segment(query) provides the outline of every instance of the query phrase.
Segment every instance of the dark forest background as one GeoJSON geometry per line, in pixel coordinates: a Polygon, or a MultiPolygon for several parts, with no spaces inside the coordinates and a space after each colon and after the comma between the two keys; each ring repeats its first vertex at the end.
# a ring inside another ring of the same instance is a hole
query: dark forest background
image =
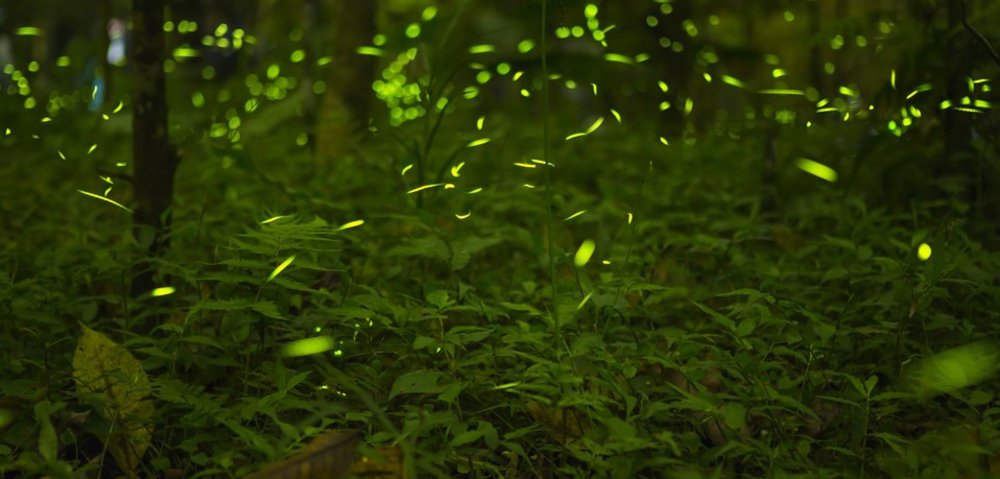
{"type": "Polygon", "coordinates": [[[0,0],[0,451],[2,477],[292,477],[1000,477],[1000,404],[998,397],[1000,275],[1000,119],[996,110],[1000,3],[983,0],[513,0],[96,0],[88,2],[0,0]]]}

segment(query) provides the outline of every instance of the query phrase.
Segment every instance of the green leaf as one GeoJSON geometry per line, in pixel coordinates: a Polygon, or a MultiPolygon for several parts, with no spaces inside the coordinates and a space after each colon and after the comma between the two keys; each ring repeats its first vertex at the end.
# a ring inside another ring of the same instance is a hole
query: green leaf
{"type": "Polygon", "coordinates": [[[392,399],[401,394],[427,394],[431,393],[436,394],[443,391],[445,388],[437,383],[442,376],[441,372],[429,370],[417,370],[399,376],[393,383],[388,399],[392,399]]]}
{"type": "Polygon", "coordinates": [[[736,329],[735,323],[729,318],[697,302],[693,302],[693,304],[704,312],[708,314],[714,320],[721,325],[727,328],[728,330],[733,331],[736,329]]]}
{"type": "Polygon", "coordinates": [[[285,318],[279,313],[278,308],[273,302],[267,301],[263,301],[252,304],[251,309],[266,317],[280,320],[285,318]]]}
{"type": "Polygon", "coordinates": [[[386,256],[423,257],[444,261],[450,261],[452,255],[447,244],[435,236],[411,239],[408,243],[394,248],[386,252],[386,256]]]}
{"type": "Polygon", "coordinates": [[[426,295],[427,302],[439,309],[443,309],[453,303],[449,299],[449,293],[445,290],[436,290],[431,292],[426,295]]]}
{"type": "Polygon", "coordinates": [[[449,385],[445,386],[443,392],[438,396],[438,400],[449,404],[453,403],[458,396],[465,388],[465,384],[460,382],[456,382],[449,385]]]}
{"type": "Polygon", "coordinates": [[[756,321],[751,318],[746,318],[740,322],[736,328],[735,333],[736,337],[745,337],[750,335],[754,330],[756,326],[756,321]]]}
{"type": "Polygon", "coordinates": [[[631,424],[616,417],[611,417],[606,422],[606,426],[608,429],[609,434],[617,440],[622,441],[628,440],[634,438],[636,435],[636,430],[631,424]]]}
{"type": "Polygon", "coordinates": [[[517,303],[501,302],[500,305],[508,309],[515,311],[526,312],[534,316],[543,316],[542,313],[535,308],[529,305],[517,303]]]}
{"type": "Polygon", "coordinates": [[[54,427],[51,420],[51,415],[62,408],[46,400],[35,403],[34,412],[40,427],[38,442],[38,447],[39,453],[47,463],[52,463],[57,459],[58,447],[58,443],[54,427]]]}
{"type": "Polygon", "coordinates": [[[470,443],[477,440],[483,436],[483,431],[478,429],[466,431],[455,436],[450,443],[450,447],[457,447],[466,444],[470,443]]]}
{"type": "Polygon", "coordinates": [[[457,271],[463,269],[469,262],[472,256],[490,247],[503,242],[502,238],[496,237],[488,237],[486,238],[474,236],[462,240],[458,242],[453,246],[454,252],[451,263],[452,270],[457,271]]]}
{"type": "Polygon", "coordinates": [[[729,403],[722,406],[721,411],[723,419],[727,426],[734,430],[739,430],[746,424],[746,409],[741,403],[729,403]]]}
{"type": "Polygon", "coordinates": [[[228,350],[220,343],[213,338],[207,336],[197,335],[191,335],[189,336],[184,336],[179,339],[184,342],[212,347],[222,351],[228,350]]]}
{"type": "Polygon", "coordinates": [[[437,340],[433,338],[425,336],[417,336],[412,345],[413,349],[417,350],[426,348],[437,344],[437,340]]]}
{"type": "Polygon", "coordinates": [[[445,335],[445,340],[457,345],[464,345],[485,340],[494,330],[485,328],[470,326],[458,326],[449,330],[445,335]]]}

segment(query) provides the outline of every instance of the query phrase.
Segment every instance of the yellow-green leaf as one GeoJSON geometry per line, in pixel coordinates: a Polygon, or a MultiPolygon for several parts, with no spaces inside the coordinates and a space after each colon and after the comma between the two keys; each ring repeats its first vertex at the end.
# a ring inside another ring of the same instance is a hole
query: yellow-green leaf
{"type": "Polygon", "coordinates": [[[588,240],[584,240],[578,249],[574,257],[574,264],[578,267],[582,267],[588,263],[596,247],[595,242],[589,239],[588,240]]]}
{"type": "Polygon", "coordinates": [[[268,282],[272,281],[276,277],[283,271],[295,260],[295,256],[292,255],[276,267],[270,274],[267,279],[268,282]]]}
{"type": "Polygon", "coordinates": [[[78,395],[86,401],[91,398],[101,416],[117,425],[107,439],[107,447],[127,477],[138,477],[140,462],[151,441],[154,406],[149,398],[152,392],[149,380],[140,362],[124,347],[114,342],[104,335],[81,324],[83,333],[78,342],[73,359],[73,375],[78,395]]]}

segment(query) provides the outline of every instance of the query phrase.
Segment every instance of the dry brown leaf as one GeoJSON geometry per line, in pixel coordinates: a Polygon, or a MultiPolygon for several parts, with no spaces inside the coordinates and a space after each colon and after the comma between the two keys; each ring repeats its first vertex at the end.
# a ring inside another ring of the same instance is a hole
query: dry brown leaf
{"type": "Polygon", "coordinates": [[[548,406],[536,401],[528,401],[526,408],[529,414],[537,421],[548,427],[551,435],[561,443],[569,442],[582,438],[586,432],[586,427],[583,415],[575,409],[548,406]]]}
{"type": "Polygon", "coordinates": [[[81,325],[83,331],[73,358],[73,374],[78,394],[83,398],[95,397],[99,399],[100,407],[98,412],[115,425],[108,438],[108,448],[127,477],[137,477],[139,464],[152,439],[152,418],[154,411],[153,403],[148,399],[152,392],[148,378],[141,364],[127,349],[100,333],[81,325]]]}
{"type": "Polygon", "coordinates": [[[356,431],[335,431],[322,434],[313,439],[302,451],[286,459],[268,466],[262,470],[246,477],[250,479],[336,479],[345,477],[353,462],[355,450],[360,434],[356,431]]]}
{"type": "Polygon", "coordinates": [[[373,449],[374,453],[371,457],[365,456],[358,459],[352,466],[350,470],[351,474],[363,478],[394,479],[406,479],[406,470],[402,452],[398,447],[383,447],[373,449]]]}

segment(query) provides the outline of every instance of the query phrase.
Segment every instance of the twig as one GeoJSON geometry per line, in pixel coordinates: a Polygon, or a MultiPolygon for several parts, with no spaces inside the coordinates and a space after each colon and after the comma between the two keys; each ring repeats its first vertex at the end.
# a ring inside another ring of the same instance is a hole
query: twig
{"type": "Polygon", "coordinates": [[[988,39],[984,36],[969,23],[968,19],[967,0],[962,0],[962,23],[965,28],[977,38],[990,54],[996,63],[1000,66],[1000,56],[990,43],[988,39]]]}

